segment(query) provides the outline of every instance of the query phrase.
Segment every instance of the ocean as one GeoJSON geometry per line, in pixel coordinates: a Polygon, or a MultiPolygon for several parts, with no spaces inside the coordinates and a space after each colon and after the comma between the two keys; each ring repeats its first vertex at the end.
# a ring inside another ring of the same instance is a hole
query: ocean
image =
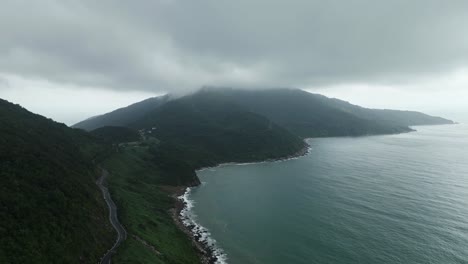
{"type": "Polygon", "coordinates": [[[237,165],[225,165],[197,172],[203,184],[190,190],[185,197],[191,206],[183,213],[198,225],[204,240],[209,241],[220,257],[219,263],[244,264],[255,263],[276,264],[295,264],[328,263],[332,264],[421,263],[468,263],[468,125],[447,125],[440,126],[415,127],[417,132],[395,135],[357,137],[308,139],[311,148],[308,155],[299,158],[284,161],[237,165]]]}

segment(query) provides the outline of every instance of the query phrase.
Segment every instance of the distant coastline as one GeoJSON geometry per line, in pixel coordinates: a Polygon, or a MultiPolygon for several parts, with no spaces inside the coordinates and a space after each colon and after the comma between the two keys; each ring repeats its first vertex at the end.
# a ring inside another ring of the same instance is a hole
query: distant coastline
{"type": "MultiPolygon", "coordinates": [[[[190,193],[194,187],[195,188],[201,185],[201,180],[198,185],[177,188],[174,192],[172,197],[176,200],[176,206],[171,212],[174,221],[181,230],[188,235],[194,245],[200,253],[202,263],[207,264],[223,264],[227,263],[227,256],[221,248],[216,245],[216,241],[212,238],[210,236],[209,230],[198,223],[192,218],[191,211],[193,208],[193,203],[189,198],[190,193]]],[[[295,159],[308,155],[311,150],[311,146],[306,142],[312,138],[303,139],[305,146],[300,150],[293,154],[281,158],[269,159],[259,161],[247,162],[230,162],[222,163],[212,166],[203,167],[196,170],[196,172],[228,165],[244,165],[264,163],[275,162],[280,162],[295,159]]],[[[388,135],[396,135],[417,132],[416,128],[420,126],[411,126],[409,131],[385,134],[388,135]]],[[[455,122],[450,124],[442,124],[443,125],[453,125],[460,124],[455,122]]],[[[380,135],[364,135],[365,137],[370,136],[382,136],[380,135]]],[[[436,125],[419,125],[422,126],[437,126],[441,124],[436,125]]]]}
{"type": "Polygon", "coordinates": [[[334,262],[334,255],[327,252],[360,252],[357,254],[342,254],[336,258],[336,263],[358,262],[363,259],[367,263],[393,263],[395,255],[407,263],[416,263],[421,259],[427,260],[436,259],[438,263],[463,262],[464,250],[459,235],[450,231],[462,229],[466,222],[449,204],[463,210],[464,203],[450,203],[452,197],[466,197],[465,186],[462,182],[467,167],[462,154],[467,151],[461,147],[468,143],[466,126],[418,127],[418,132],[380,137],[314,139],[308,141],[313,148],[311,154],[303,158],[289,162],[243,166],[229,165],[198,173],[204,183],[200,189],[193,189],[182,198],[193,204],[196,222],[206,227],[227,255],[229,263],[245,263],[250,259],[256,259],[260,263],[295,263],[296,258],[305,263],[316,261],[320,263],[334,262]],[[442,212],[436,216],[447,216],[453,220],[441,229],[439,217],[432,217],[435,211],[442,212]],[[439,192],[426,193],[429,188],[446,191],[447,196],[438,196],[439,192]],[[301,246],[305,240],[312,241],[309,247],[301,246]],[[411,248],[418,253],[406,252],[404,248],[411,248]],[[451,197],[453,188],[459,194],[451,197]],[[433,204],[429,196],[440,202],[433,204]],[[395,206],[396,200],[404,206],[395,206]],[[457,258],[449,252],[457,252],[457,258]],[[244,190],[240,196],[238,190],[244,190]],[[266,241],[274,241],[271,245],[266,241]],[[322,246],[331,251],[323,250],[322,246]]]}

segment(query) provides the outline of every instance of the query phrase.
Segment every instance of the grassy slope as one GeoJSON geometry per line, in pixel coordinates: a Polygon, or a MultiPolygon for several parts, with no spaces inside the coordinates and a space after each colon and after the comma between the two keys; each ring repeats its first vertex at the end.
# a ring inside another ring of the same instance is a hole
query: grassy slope
{"type": "Polygon", "coordinates": [[[0,256],[0,263],[96,263],[111,245],[115,235],[108,221],[106,206],[95,182],[97,175],[91,163],[91,156],[99,148],[95,146],[87,148],[86,154],[80,147],[87,145],[89,138],[84,134],[38,115],[33,114],[19,106],[0,100],[0,256]]]}
{"type": "Polygon", "coordinates": [[[111,193],[119,208],[119,217],[129,234],[128,238],[113,259],[114,263],[199,263],[199,258],[189,238],[175,225],[168,210],[174,207],[174,201],[167,192],[161,190],[160,186],[164,176],[160,169],[148,160],[153,158],[144,147],[128,147],[115,154],[104,162],[105,167],[110,170],[109,182],[111,193]],[[134,238],[134,234],[158,250],[161,254],[157,254],[150,248],[134,238]]]}

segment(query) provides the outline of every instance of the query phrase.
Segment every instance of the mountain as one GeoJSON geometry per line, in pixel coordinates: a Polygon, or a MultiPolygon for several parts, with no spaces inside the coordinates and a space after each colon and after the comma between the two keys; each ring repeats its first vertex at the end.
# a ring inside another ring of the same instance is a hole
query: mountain
{"type": "Polygon", "coordinates": [[[98,139],[100,139],[108,143],[134,142],[139,140],[140,138],[138,131],[127,127],[111,126],[106,126],[95,129],[89,133],[93,135],[98,139]]]}
{"type": "Polygon", "coordinates": [[[319,95],[315,95],[318,99],[322,100],[327,101],[334,107],[369,120],[384,120],[382,121],[405,126],[433,125],[455,124],[450,120],[440,117],[435,116],[431,116],[426,114],[414,111],[388,110],[390,109],[369,109],[354,105],[353,105],[348,102],[337,99],[330,99],[324,96],[319,95]]]}
{"type": "MultiPolygon", "coordinates": [[[[127,128],[105,127],[90,132],[118,144],[114,144],[117,151],[104,160],[103,166],[110,171],[109,183],[111,192],[119,208],[122,221],[131,236],[144,239],[145,244],[133,239],[127,239],[113,260],[117,263],[215,263],[207,249],[197,250],[193,248],[193,243],[173,222],[178,218],[182,204],[175,205],[164,190],[169,191],[172,197],[181,195],[187,186],[195,186],[201,184],[194,170],[204,167],[217,165],[224,162],[247,162],[281,158],[304,152],[307,146],[300,137],[294,135],[263,116],[245,110],[237,105],[219,98],[198,94],[169,101],[128,123],[127,128]],[[118,142],[124,140],[129,131],[138,131],[141,139],[136,142],[118,142]],[[151,245],[162,254],[155,254],[146,245],[151,245]]],[[[198,248],[204,247],[198,243],[198,248]]]]}
{"type": "Polygon", "coordinates": [[[449,124],[454,122],[438,117],[430,116],[422,113],[405,111],[368,109],[340,100],[331,98],[297,89],[248,90],[208,88],[200,93],[216,94],[220,97],[225,98],[242,106],[250,111],[263,115],[294,133],[303,137],[344,136],[354,136],[380,134],[389,134],[407,132],[412,131],[408,126],[420,125],[449,124]]]}
{"type": "Polygon", "coordinates": [[[80,128],[89,131],[105,126],[124,126],[131,122],[137,118],[142,116],[164,104],[171,98],[167,95],[163,96],[150,98],[140,102],[131,105],[127,107],[121,108],[111,112],[98,116],[92,117],[76,124],[72,127],[80,128]]]}
{"type": "Polygon", "coordinates": [[[97,117],[91,121],[84,121],[74,126],[85,130],[86,128],[112,125],[107,120],[118,120],[119,125],[131,126],[143,119],[162,118],[154,116],[162,113],[161,107],[171,102],[185,102],[180,105],[189,104],[191,100],[199,101],[203,98],[209,98],[208,104],[219,102],[228,103],[225,105],[235,105],[240,109],[263,116],[280,126],[301,137],[350,136],[399,133],[413,131],[409,126],[422,125],[449,124],[454,122],[438,117],[430,116],[422,113],[406,111],[369,109],[357,106],[341,100],[329,98],[297,89],[244,90],[223,88],[205,88],[191,95],[176,99],[170,100],[166,97],[160,99],[156,105],[146,101],[106,114],[106,118],[97,117]],[[119,119],[120,114],[124,114],[125,118],[119,119]]]}
{"type": "Polygon", "coordinates": [[[96,147],[89,143],[91,139],[87,134],[29,112],[21,107],[0,99],[0,222],[0,263],[97,263],[112,243],[115,237],[108,220],[107,211],[100,191],[95,183],[97,174],[90,160],[94,158],[93,150],[96,147]]]}
{"type": "Polygon", "coordinates": [[[110,247],[115,238],[101,193],[95,183],[98,173],[93,162],[99,163],[110,171],[109,189],[120,211],[119,216],[129,233],[129,238],[124,243],[116,259],[123,263],[139,261],[165,263],[197,263],[198,251],[173,221],[172,211],[175,206],[174,201],[168,194],[174,195],[172,190],[200,184],[194,169],[226,162],[243,162],[282,158],[306,150],[306,144],[298,137],[261,115],[248,111],[231,102],[201,94],[170,100],[166,97],[153,98],[127,108],[85,121],[89,127],[95,127],[98,121],[110,122],[116,125],[98,127],[89,133],[79,129],[73,129],[28,111],[20,106],[0,100],[0,178],[2,182],[0,196],[0,263],[96,263],[110,247]],[[147,243],[157,246],[162,255],[155,255],[147,243]],[[136,258],[132,248],[146,253],[136,258]],[[149,214],[157,218],[147,219],[149,214]]]}
{"type": "Polygon", "coordinates": [[[0,100],[0,174],[2,181],[0,196],[0,263],[24,263],[31,259],[38,263],[96,263],[114,239],[100,194],[95,184],[96,175],[91,161],[98,162],[109,171],[109,189],[119,209],[119,216],[129,235],[112,260],[117,263],[200,263],[200,255],[210,258],[203,251],[199,251],[174,222],[179,208],[174,199],[185,187],[201,184],[194,170],[227,162],[247,162],[281,158],[304,153],[307,146],[303,137],[352,136],[399,133],[413,130],[408,126],[453,123],[448,120],[416,112],[368,109],[339,100],[295,89],[279,89],[250,91],[244,90],[205,88],[193,94],[177,98],[169,96],[155,97],[76,124],[74,129],[31,113],[20,107],[0,100]]]}
{"type": "Polygon", "coordinates": [[[193,247],[193,243],[174,223],[181,205],[175,205],[171,197],[181,195],[186,186],[195,186],[201,184],[194,170],[203,167],[217,165],[224,162],[247,162],[283,158],[306,150],[307,146],[300,137],[296,136],[262,116],[245,110],[233,103],[204,95],[194,95],[169,101],[141,115],[134,111],[134,117],[123,127],[105,126],[89,132],[104,141],[112,143],[116,151],[112,153],[101,163],[109,172],[109,187],[119,209],[119,216],[131,239],[127,239],[113,259],[113,263],[214,263],[205,249],[200,251],[193,247]],[[158,250],[161,254],[155,254],[148,245],[158,250]],[[200,254],[204,260],[200,262],[200,254]],[[137,130],[139,137],[136,141],[137,130]]]}
{"type": "Polygon", "coordinates": [[[242,162],[281,158],[305,149],[305,143],[298,137],[266,118],[253,112],[247,111],[232,102],[213,96],[198,93],[193,95],[170,101],[128,125],[136,129],[151,130],[153,136],[177,149],[184,149],[177,155],[185,160],[190,161],[192,166],[196,168],[218,164],[224,162],[242,162]]]}

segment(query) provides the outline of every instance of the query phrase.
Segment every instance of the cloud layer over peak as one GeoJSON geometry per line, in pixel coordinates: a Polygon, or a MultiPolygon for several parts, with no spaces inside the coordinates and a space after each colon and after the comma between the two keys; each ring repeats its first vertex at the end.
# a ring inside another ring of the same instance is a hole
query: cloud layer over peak
{"type": "Polygon", "coordinates": [[[468,26],[468,1],[397,0],[393,1],[269,1],[265,0],[247,1],[203,0],[195,1],[162,0],[112,1],[108,0],[98,1],[49,0],[41,1],[6,0],[0,9],[0,73],[17,75],[27,79],[42,79],[57,83],[70,83],[77,86],[90,87],[94,86],[117,90],[164,91],[180,91],[205,85],[264,86],[283,86],[306,87],[354,82],[390,83],[442,72],[448,72],[468,66],[468,35],[464,32],[468,26]]]}

